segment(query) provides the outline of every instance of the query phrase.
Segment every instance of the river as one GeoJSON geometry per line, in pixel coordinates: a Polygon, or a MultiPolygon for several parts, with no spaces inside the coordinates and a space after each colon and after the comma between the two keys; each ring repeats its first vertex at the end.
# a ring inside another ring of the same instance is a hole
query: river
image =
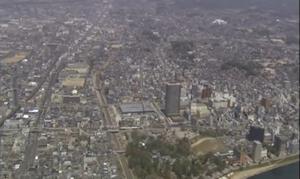
{"type": "Polygon", "coordinates": [[[280,167],[264,173],[248,178],[251,179],[299,179],[299,160],[298,162],[290,164],[290,165],[280,167]]]}

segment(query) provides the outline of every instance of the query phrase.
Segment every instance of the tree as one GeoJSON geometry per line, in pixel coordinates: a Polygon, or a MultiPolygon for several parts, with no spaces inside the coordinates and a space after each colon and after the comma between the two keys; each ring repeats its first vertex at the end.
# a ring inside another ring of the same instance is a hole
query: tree
{"type": "Polygon", "coordinates": [[[164,162],[161,168],[160,172],[161,176],[165,179],[172,179],[171,174],[171,167],[169,163],[170,162],[164,162]]]}
{"type": "Polygon", "coordinates": [[[136,166],[134,169],[134,173],[139,177],[137,178],[144,178],[148,175],[146,171],[141,168],[140,166],[136,166]]]}
{"type": "Polygon", "coordinates": [[[220,171],[224,170],[225,166],[226,168],[226,163],[221,159],[218,157],[214,156],[213,158],[213,162],[217,165],[217,170],[220,171]]]}
{"type": "Polygon", "coordinates": [[[187,156],[191,153],[190,143],[188,139],[188,138],[185,137],[185,138],[180,139],[177,143],[177,150],[178,154],[182,155],[187,156]]]}
{"type": "Polygon", "coordinates": [[[182,178],[180,177],[184,174],[184,170],[179,159],[177,159],[173,165],[173,170],[176,175],[178,176],[176,177],[182,178]]]}
{"type": "Polygon", "coordinates": [[[201,168],[201,164],[199,160],[195,159],[192,159],[191,172],[192,175],[194,176],[198,176],[200,173],[201,168]]]}
{"type": "Polygon", "coordinates": [[[147,178],[144,179],[166,179],[164,178],[163,178],[160,176],[154,173],[151,174],[145,177],[147,178]]]}

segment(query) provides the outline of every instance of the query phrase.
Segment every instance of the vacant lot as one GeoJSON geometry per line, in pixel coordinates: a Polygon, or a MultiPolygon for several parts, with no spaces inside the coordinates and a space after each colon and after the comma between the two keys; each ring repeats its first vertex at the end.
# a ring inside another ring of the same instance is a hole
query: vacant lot
{"type": "Polygon", "coordinates": [[[209,137],[205,137],[200,139],[191,145],[192,152],[193,152],[197,155],[204,155],[210,152],[216,153],[214,152],[222,151],[224,148],[224,144],[219,140],[215,138],[209,137]]]}
{"type": "Polygon", "coordinates": [[[10,55],[5,58],[1,61],[1,63],[6,64],[14,64],[19,62],[20,61],[25,59],[29,53],[27,52],[18,52],[12,55],[10,55]]]}

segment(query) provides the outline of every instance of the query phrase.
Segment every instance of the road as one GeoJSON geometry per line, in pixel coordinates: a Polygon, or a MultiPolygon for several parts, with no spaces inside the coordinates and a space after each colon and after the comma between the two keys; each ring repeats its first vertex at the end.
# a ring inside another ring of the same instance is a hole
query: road
{"type": "Polygon", "coordinates": [[[38,142],[39,132],[36,131],[36,128],[38,128],[42,125],[41,123],[43,120],[50,102],[52,91],[52,87],[55,83],[57,76],[59,72],[58,70],[60,70],[63,68],[58,68],[57,71],[53,72],[50,77],[50,80],[46,89],[46,91],[42,99],[41,105],[39,107],[39,111],[37,119],[33,125],[30,129],[28,139],[27,139],[25,148],[24,157],[19,171],[20,175],[21,176],[27,173],[28,170],[33,166],[36,154],[37,154],[38,142]]]}
{"type": "MultiPolygon", "coordinates": [[[[105,95],[103,94],[103,90],[100,86],[104,83],[100,80],[101,75],[108,66],[112,64],[112,60],[108,60],[102,67],[96,71],[93,72],[93,90],[95,91],[99,107],[102,112],[103,112],[104,116],[104,124],[103,124],[105,129],[110,129],[114,128],[119,129],[117,122],[110,116],[110,112],[108,110],[108,106],[105,95]]],[[[133,173],[129,167],[126,158],[121,154],[118,153],[120,152],[124,153],[125,149],[125,146],[121,143],[120,134],[116,133],[108,133],[109,138],[111,141],[112,146],[115,153],[115,155],[120,165],[122,171],[123,177],[123,178],[128,179],[134,179],[135,177],[133,173]]]]}
{"type": "Polygon", "coordinates": [[[52,87],[53,87],[58,76],[61,70],[65,67],[66,63],[65,59],[68,59],[69,57],[73,57],[74,53],[77,52],[80,47],[82,43],[90,33],[94,26],[91,26],[83,36],[79,37],[78,42],[74,44],[76,45],[71,45],[68,50],[69,51],[65,53],[59,57],[58,62],[53,64],[55,69],[54,70],[50,75],[49,83],[48,84],[42,99],[41,105],[39,107],[39,111],[37,119],[33,125],[30,129],[29,135],[27,140],[26,143],[24,155],[24,158],[20,167],[15,177],[22,178],[22,176],[26,175],[28,170],[32,167],[34,163],[35,157],[37,154],[38,142],[39,132],[35,130],[41,128],[41,123],[43,120],[50,102],[52,91],[52,87]]]}
{"type": "Polygon", "coordinates": [[[158,104],[154,102],[153,105],[152,103],[153,108],[158,115],[159,115],[159,119],[163,121],[165,128],[166,129],[170,128],[171,124],[172,126],[172,121],[162,112],[158,104]]]}
{"type": "MultiPolygon", "coordinates": [[[[22,105],[18,103],[17,102],[14,108],[7,116],[3,117],[0,121],[0,128],[1,128],[6,120],[14,116],[21,108],[25,106],[27,102],[34,98],[36,95],[40,90],[47,80],[49,80],[50,74],[52,72],[59,61],[61,62],[63,58],[65,58],[66,53],[60,56],[54,55],[53,58],[50,58],[49,66],[48,67],[43,74],[41,78],[38,82],[37,86],[36,86],[25,100],[25,102],[24,100],[25,105],[22,105]]],[[[17,98],[17,90],[13,87],[15,98],[17,98]]],[[[13,100],[15,101],[19,100],[17,99],[13,100]]],[[[37,49],[40,50],[42,49],[37,49]]],[[[13,78],[15,78],[14,76],[13,78]]],[[[15,83],[17,82],[13,82],[15,83]]],[[[17,84],[13,84],[15,85],[17,84]]]]}
{"type": "Polygon", "coordinates": [[[101,88],[102,84],[100,80],[101,74],[108,66],[112,64],[112,62],[111,61],[107,61],[101,68],[93,73],[93,90],[95,91],[98,103],[99,106],[104,115],[104,125],[103,125],[105,129],[117,129],[118,127],[116,120],[114,120],[110,117],[108,109],[108,105],[106,99],[106,98],[103,93],[103,89],[101,88]]]}

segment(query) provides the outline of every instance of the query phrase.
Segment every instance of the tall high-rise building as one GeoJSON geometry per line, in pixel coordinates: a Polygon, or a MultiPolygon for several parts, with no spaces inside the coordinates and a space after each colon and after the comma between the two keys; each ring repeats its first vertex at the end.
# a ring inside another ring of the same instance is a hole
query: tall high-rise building
{"type": "Polygon", "coordinates": [[[262,156],[261,155],[263,147],[262,149],[262,143],[260,141],[256,141],[256,139],[253,143],[253,151],[252,156],[254,161],[256,162],[260,161],[262,156]]]}
{"type": "Polygon", "coordinates": [[[171,116],[178,115],[180,110],[180,101],[181,89],[181,85],[178,83],[167,83],[166,86],[165,107],[165,113],[167,116],[171,116]]]}
{"type": "Polygon", "coordinates": [[[211,97],[212,93],[212,89],[210,87],[206,86],[205,87],[202,91],[201,96],[202,99],[209,98],[211,97]]]}
{"type": "Polygon", "coordinates": [[[279,156],[283,155],[286,151],[287,146],[288,138],[283,136],[277,135],[275,137],[274,143],[275,153],[278,157],[279,156]]]}
{"type": "Polygon", "coordinates": [[[253,141],[256,140],[261,142],[262,144],[264,141],[264,135],[265,131],[264,128],[256,126],[251,126],[249,132],[247,136],[247,138],[249,141],[253,141]]]}

